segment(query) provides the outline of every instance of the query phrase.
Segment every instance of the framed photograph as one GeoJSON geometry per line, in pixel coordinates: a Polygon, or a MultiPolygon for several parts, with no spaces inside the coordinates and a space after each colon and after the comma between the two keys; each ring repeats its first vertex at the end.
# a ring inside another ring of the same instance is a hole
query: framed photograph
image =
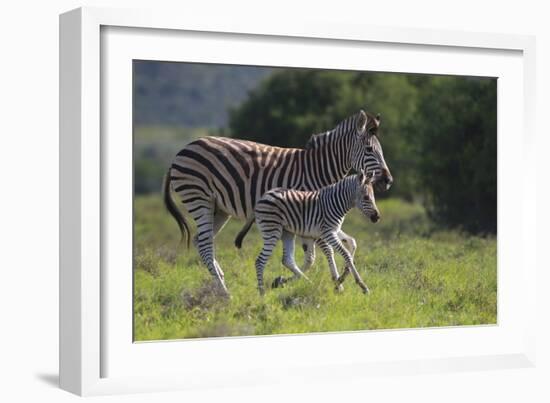
{"type": "Polygon", "coordinates": [[[83,8],[60,16],[60,385],[75,394],[88,395],[290,382],[295,378],[315,380],[389,374],[528,367],[534,365],[535,247],[535,173],[524,174],[534,156],[533,109],[535,81],[533,37],[524,36],[374,27],[299,20],[282,28],[274,22],[203,19],[161,12],[83,8]]]}

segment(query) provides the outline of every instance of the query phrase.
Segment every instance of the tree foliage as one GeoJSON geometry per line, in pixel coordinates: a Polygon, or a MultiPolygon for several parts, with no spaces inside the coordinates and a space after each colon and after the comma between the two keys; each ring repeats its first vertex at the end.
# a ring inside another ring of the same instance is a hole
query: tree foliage
{"type": "Polygon", "coordinates": [[[418,114],[424,118],[419,120],[417,129],[422,134],[418,137],[421,156],[418,160],[418,167],[423,187],[429,190],[429,210],[435,219],[453,227],[459,227],[472,232],[496,232],[497,212],[497,141],[496,80],[447,77],[439,77],[432,80],[423,87],[418,105],[418,114]]]}
{"type": "Polygon", "coordinates": [[[350,76],[337,72],[314,70],[297,70],[291,69],[275,74],[261,84],[238,109],[231,111],[230,116],[230,127],[235,136],[273,145],[289,147],[302,147],[311,134],[321,132],[333,127],[335,123],[335,118],[344,118],[346,106],[350,107],[353,103],[349,98],[354,95],[350,76]],[[350,105],[343,105],[344,100],[348,101],[350,105]]]}

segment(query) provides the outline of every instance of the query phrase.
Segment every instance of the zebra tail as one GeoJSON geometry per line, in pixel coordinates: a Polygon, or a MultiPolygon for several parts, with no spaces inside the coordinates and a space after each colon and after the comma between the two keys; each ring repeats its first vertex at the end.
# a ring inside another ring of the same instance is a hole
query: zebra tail
{"type": "Polygon", "coordinates": [[[239,233],[238,233],[234,243],[237,248],[241,250],[242,244],[242,242],[244,238],[250,229],[255,219],[253,215],[245,224],[244,226],[239,233]]]}
{"type": "Polygon", "coordinates": [[[181,237],[180,244],[184,242],[189,249],[190,241],[190,232],[189,227],[182,212],[178,208],[173,199],[171,195],[171,189],[170,168],[163,178],[163,199],[165,206],[169,213],[173,216],[177,223],[179,227],[181,233],[181,237]]]}

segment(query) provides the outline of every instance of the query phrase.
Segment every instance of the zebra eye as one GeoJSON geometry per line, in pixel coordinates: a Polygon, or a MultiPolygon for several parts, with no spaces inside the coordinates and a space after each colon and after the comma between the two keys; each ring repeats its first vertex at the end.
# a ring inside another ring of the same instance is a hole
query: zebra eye
{"type": "Polygon", "coordinates": [[[371,146],[367,146],[366,150],[368,151],[366,152],[372,152],[373,151],[373,147],[371,146]]]}

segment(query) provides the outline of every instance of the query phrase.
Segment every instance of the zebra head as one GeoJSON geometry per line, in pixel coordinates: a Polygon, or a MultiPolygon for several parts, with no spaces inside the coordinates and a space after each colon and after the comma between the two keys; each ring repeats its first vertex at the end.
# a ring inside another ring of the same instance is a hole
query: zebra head
{"type": "Polygon", "coordinates": [[[378,138],[378,131],[380,124],[380,115],[373,116],[361,110],[356,116],[353,140],[353,144],[351,144],[351,167],[358,172],[373,173],[373,184],[381,184],[382,189],[388,190],[393,185],[393,178],[385,161],[382,148],[378,138]]]}
{"type": "Polygon", "coordinates": [[[375,224],[380,218],[380,214],[375,201],[373,185],[374,174],[361,171],[361,173],[356,176],[357,180],[357,190],[356,207],[375,224]]]}

